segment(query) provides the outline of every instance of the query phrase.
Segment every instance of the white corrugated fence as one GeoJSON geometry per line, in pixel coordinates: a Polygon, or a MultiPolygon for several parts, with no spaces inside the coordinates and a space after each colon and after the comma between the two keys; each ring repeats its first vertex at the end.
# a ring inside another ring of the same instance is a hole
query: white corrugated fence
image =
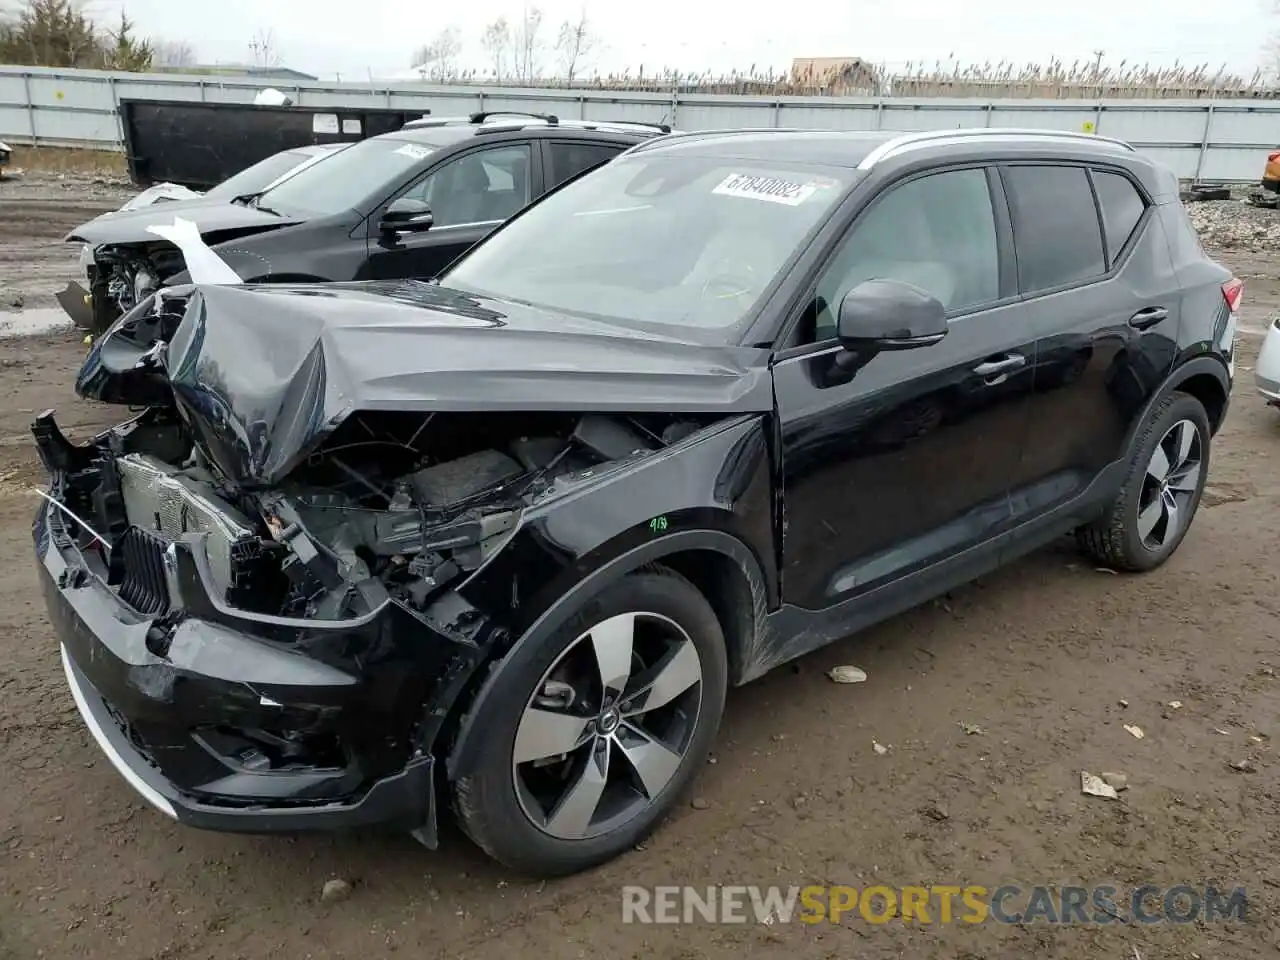
{"type": "Polygon", "coordinates": [[[911,130],[970,127],[1024,127],[1095,132],[1124,140],[1172,168],[1183,179],[1244,183],[1260,179],[1267,153],[1280,147],[1280,101],[1239,99],[1207,100],[1098,100],[791,97],[772,97],[577,89],[508,88],[458,85],[299,82],[194,75],[140,74],[0,66],[0,139],[15,143],[121,149],[122,136],[116,108],[121,98],[249,103],[262,88],[274,86],[290,94],[300,107],[376,106],[454,116],[481,110],[512,110],[553,113],[564,118],[664,122],[685,130],[755,127],[791,127],[848,130],[911,130]]]}

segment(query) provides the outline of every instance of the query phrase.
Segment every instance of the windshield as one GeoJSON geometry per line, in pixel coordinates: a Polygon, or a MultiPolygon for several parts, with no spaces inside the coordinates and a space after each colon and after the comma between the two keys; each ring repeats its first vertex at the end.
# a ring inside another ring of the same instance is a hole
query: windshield
{"type": "Polygon", "coordinates": [[[311,216],[329,216],[355,208],[372,195],[397,184],[434,151],[431,147],[406,140],[373,138],[355,143],[320,162],[304,169],[268,190],[260,200],[263,207],[290,214],[299,213],[311,216]]]}
{"type": "Polygon", "coordinates": [[[476,248],[440,279],[442,284],[477,294],[518,301],[553,310],[638,323],[702,328],[718,332],[717,340],[747,317],[759,298],[851,183],[854,171],[803,164],[764,163],[716,157],[653,156],[641,154],[612,161],[537,204],[476,248]]]}
{"type": "Polygon", "coordinates": [[[275,181],[310,158],[306,154],[290,150],[278,153],[248,167],[207,191],[206,198],[224,201],[229,201],[238,197],[252,195],[263,190],[275,181]]]}

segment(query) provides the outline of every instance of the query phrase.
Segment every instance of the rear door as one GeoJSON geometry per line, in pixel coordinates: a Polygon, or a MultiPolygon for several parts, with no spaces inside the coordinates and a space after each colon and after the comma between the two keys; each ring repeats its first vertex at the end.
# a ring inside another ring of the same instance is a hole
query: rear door
{"type": "Polygon", "coordinates": [[[583,172],[607,162],[631,145],[582,139],[547,139],[542,141],[547,179],[546,190],[550,190],[583,172]]]}
{"type": "Polygon", "coordinates": [[[1002,169],[1017,251],[1019,284],[1037,340],[1030,432],[1011,490],[1015,518],[1019,523],[1064,508],[1066,521],[1114,495],[1130,429],[1145,401],[1173,364],[1181,303],[1180,287],[1160,224],[1144,191],[1122,168],[1061,162],[1006,164],[1002,169]]]}
{"type": "Polygon", "coordinates": [[[529,141],[507,141],[484,145],[450,157],[395,195],[368,219],[368,279],[412,278],[429,280],[542,192],[541,157],[529,141]],[[402,197],[425,202],[431,207],[434,221],[428,230],[392,233],[380,230],[381,215],[389,204],[402,197]]]}

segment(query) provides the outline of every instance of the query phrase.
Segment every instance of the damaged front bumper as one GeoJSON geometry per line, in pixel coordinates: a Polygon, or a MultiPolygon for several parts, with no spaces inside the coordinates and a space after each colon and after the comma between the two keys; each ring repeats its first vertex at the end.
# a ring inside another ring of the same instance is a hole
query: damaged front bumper
{"type": "Polygon", "coordinates": [[[88,729],[117,770],[151,805],[178,821],[203,828],[240,832],[271,832],[381,825],[411,832],[430,847],[436,836],[433,748],[444,720],[478,660],[479,646],[458,621],[475,621],[451,594],[440,602],[451,611],[439,621],[390,599],[357,619],[321,621],[255,614],[233,609],[217,598],[201,535],[169,540],[132,526],[106,550],[93,522],[62,503],[67,463],[86,449],[69,446],[47,416],[37,434],[42,456],[52,472],[51,492],[38,508],[33,532],[42,588],[70,690],[88,729]],[[107,557],[115,549],[129,557],[128,580],[112,584],[107,557]]]}

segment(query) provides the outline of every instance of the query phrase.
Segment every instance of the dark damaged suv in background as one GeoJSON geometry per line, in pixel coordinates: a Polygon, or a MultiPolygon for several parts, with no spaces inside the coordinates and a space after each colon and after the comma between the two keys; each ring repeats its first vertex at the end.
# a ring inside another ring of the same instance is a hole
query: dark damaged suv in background
{"type": "Polygon", "coordinates": [[[1178,547],[1195,514],[1229,395],[1239,282],[1199,249],[1171,174],[1116,141],[1050,132],[989,130],[890,135],[775,131],[675,135],[641,145],[524,210],[433,283],[406,281],[304,285],[196,285],[153,293],[95,344],[77,382],[82,396],[146,409],[84,446],[67,441],[48,412],[33,427],[51,485],[33,528],[41,577],[68,682],[87,725],[115,767],[156,808],[186,824],[233,831],[282,831],[386,823],[433,847],[442,808],[490,855],[524,872],[567,874],[627,851],[668,811],[705,761],[729,688],[1072,532],[1097,561],[1129,572],[1155,569],[1178,547]]]}
{"type": "MultiPolygon", "coordinates": [[[[400,130],[361,141],[262,190],[240,195],[219,191],[217,201],[191,205],[182,213],[241,279],[248,282],[301,282],[404,278],[429,279],[500,223],[546,191],[611,158],[635,144],[669,131],[666,126],[624,122],[561,120],[553,115],[486,112],[462,117],[430,117],[413,121],[400,130]]],[[[149,228],[173,222],[173,213],[159,206],[98,217],[71,232],[66,239],[87,244],[94,250],[87,268],[93,329],[98,332],[161,286],[188,280],[182,252],[149,228]]]]}

